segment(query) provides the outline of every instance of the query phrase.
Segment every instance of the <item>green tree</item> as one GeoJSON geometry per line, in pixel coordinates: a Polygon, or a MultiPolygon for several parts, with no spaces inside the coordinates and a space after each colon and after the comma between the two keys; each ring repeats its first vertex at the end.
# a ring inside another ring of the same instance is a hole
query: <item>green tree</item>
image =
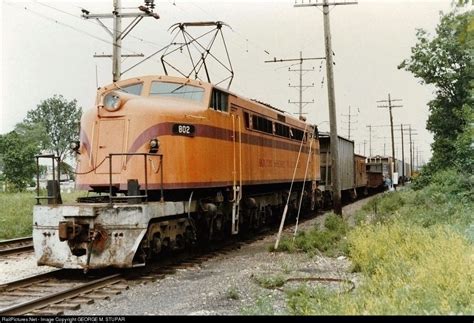
{"type": "Polygon", "coordinates": [[[17,191],[23,191],[31,182],[36,172],[35,155],[39,153],[42,147],[47,144],[48,138],[46,132],[42,124],[29,124],[21,123],[16,126],[14,130],[6,134],[0,136],[0,153],[3,165],[3,175],[10,189],[17,191]]]}
{"type": "Polygon", "coordinates": [[[441,18],[436,30],[436,35],[432,38],[424,29],[417,30],[418,43],[411,49],[412,55],[397,67],[411,72],[416,77],[420,79],[422,84],[433,84],[436,89],[436,97],[428,103],[430,115],[427,121],[427,129],[435,135],[432,147],[433,156],[424,171],[429,175],[439,170],[452,167],[472,173],[474,154],[472,143],[473,88],[474,64],[474,10],[467,11],[461,14],[458,8],[447,14],[441,14],[441,18]]]}
{"type": "Polygon", "coordinates": [[[28,111],[25,122],[29,124],[41,123],[44,127],[49,137],[49,141],[43,148],[52,152],[59,156],[61,163],[69,152],[69,146],[72,141],[79,140],[79,129],[78,125],[82,114],[82,109],[77,104],[77,100],[68,101],[61,95],[56,95],[43,101],[38,105],[36,109],[28,111]]]}

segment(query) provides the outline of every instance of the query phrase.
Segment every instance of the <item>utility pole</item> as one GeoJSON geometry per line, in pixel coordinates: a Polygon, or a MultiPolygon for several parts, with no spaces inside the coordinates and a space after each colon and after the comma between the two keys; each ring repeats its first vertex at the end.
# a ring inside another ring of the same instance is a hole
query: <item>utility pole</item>
{"type": "Polygon", "coordinates": [[[152,17],[159,20],[159,14],[152,12],[155,7],[154,0],[145,0],[145,5],[139,6],[138,9],[142,12],[128,13],[122,13],[121,2],[120,0],[113,0],[113,9],[112,13],[96,14],[91,14],[87,9],[82,9],[82,17],[86,19],[96,19],[98,22],[107,32],[113,38],[113,51],[112,55],[94,55],[94,57],[112,57],[112,66],[113,82],[120,80],[121,74],[121,57],[143,57],[143,54],[135,54],[121,55],[122,41],[137,24],[145,17],[152,17]],[[111,18],[113,19],[113,29],[112,31],[103,24],[100,18],[106,19],[111,18]],[[132,22],[122,31],[122,18],[134,18],[132,22]]]}
{"type": "MultiPolygon", "coordinates": [[[[351,107],[349,104],[349,111],[348,115],[346,115],[342,114],[343,117],[348,117],[348,138],[350,141],[351,137],[351,118],[353,115],[351,113],[351,107]]],[[[357,123],[356,121],[355,123],[357,123]]]]}
{"type": "Polygon", "coordinates": [[[310,87],[314,87],[314,83],[311,85],[303,85],[303,72],[314,71],[314,69],[303,69],[303,61],[310,60],[322,60],[326,57],[315,57],[303,58],[302,52],[300,50],[300,58],[298,59],[293,58],[289,59],[278,59],[274,58],[273,60],[265,61],[263,62],[268,63],[286,62],[295,61],[299,61],[299,68],[294,70],[289,67],[288,71],[293,72],[299,72],[299,85],[295,86],[288,84],[289,87],[295,87],[299,88],[299,101],[292,101],[288,100],[288,103],[297,104],[299,105],[299,111],[298,113],[300,118],[307,113],[303,113],[303,107],[310,103],[314,103],[314,99],[311,101],[303,101],[303,91],[310,87]]]}
{"type": "Polygon", "coordinates": [[[369,156],[372,156],[372,138],[371,140],[372,136],[371,134],[372,130],[372,126],[370,125],[365,126],[369,128],[369,156]]]}
{"type": "Polygon", "coordinates": [[[404,186],[405,179],[404,181],[405,169],[404,152],[404,139],[403,128],[403,124],[400,125],[401,133],[401,142],[402,148],[401,146],[402,154],[402,167],[401,182],[402,186],[404,186]]]}
{"type": "Polygon", "coordinates": [[[334,212],[342,217],[341,192],[341,184],[339,174],[339,162],[337,126],[336,113],[335,93],[334,86],[333,61],[333,53],[332,49],[330,28],[329,11],[329,5],[341,5],[357,4],[357,2],[334,2],[329,4],[327,0],[323,0],[323,3],[295,4],[294,7],[323,6],[324,26],[325,49],[326,55],[326,71],[327,75],[329,112],[330,126],[330,134],[331,168],[332,188],[333,192],[334,212]]]}
{"type": "Polygon", "coordinates": [[[410,124],[409,128],[409,132],[410,150],[410,176],[413,176],[413,148],[412,133],[412,129],[410,124]]]}
{"type": "Polygon", "coordinates": [[[389,109],[390,121],[391,132],[392,148],[392,175],[395,170],[394,164],[395,162],[395,151],[394,136],[393,123],[392,108],[402,107],[402,105],[392,105],[392,102],[399,101],[401,101],[401,99],[391,99],[390,94],[389,92],[388,96],[388,100],[381,100],[376,102],[383,103],[388,103],[388,105],[382,105],[377,107],[380,108],[387,108],[389,109]]]}
{"type": "Polygon", "coordinates": [[[421,154],[419,146],[417,144],[416,160],[417,171],[419,171],[420,167],[421,167],[420,162],[420,154],[421,154]]]}

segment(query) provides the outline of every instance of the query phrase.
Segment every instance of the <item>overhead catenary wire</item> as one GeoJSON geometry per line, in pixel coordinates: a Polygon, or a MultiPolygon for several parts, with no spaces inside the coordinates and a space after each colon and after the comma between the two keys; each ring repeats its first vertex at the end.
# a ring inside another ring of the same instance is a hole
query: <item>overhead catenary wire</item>
{"type": "MultiPolygon", "coordinates": [[[[98,26],[103,27],[98,21],[94,20],[85,19],[80,16],[71,13],[60,9],[42,2],[36,1],[35,2],[35,3],[51,9],[62,13],[73,17],[81,20],[81,21],[85,20],[87,22],[98,26]]],[[[163,45],[145,39],[134,35],[130,33],[129,32],[128,36],[140,41],[146,43],[150,44],[156,47],[163,47],[163,45]]],[[[116,30],[112,27],[109,28],[113,32],[116,30]]]]}
{"type": "MultiPolygon", "coordinates": [[[[232,27],[232,31],[238,36],[244,40],[246,45],[249,43],[256,48],[257,48],[261,51],[267,55],[270,55],[270,51],[260,46],[255,42],[250,39],[246,36],[242,34],[237,30],[233,28],[232,27]]],[[[190,4],[191,4],[207,15],[212,17],[215,18],[212,14],[202,8],[195,3],[194,2],[190,2],[190,4]]],[[[246,48],[244,51],[248,52],[248,50],[246,48]]]]}
{"type": "MultiPolygon", "coordinates": [[[[110,45],[114,44],[109,40],[104,39],[97,36],[88,32],[67,24],[56,19],[35,11],[25,6],[22,7],[12,3],[8,2],[3,2],[6,4],[12,7],[19,8],[21,8],[37,16],[63,26],[71,29],[75,31],[83,34],[110,45]]],[[[122,48],[126,49],[131,52],[135,54],[139,54],[138,53],[128,48],[124,48],[122,45],[122,48]]]]}

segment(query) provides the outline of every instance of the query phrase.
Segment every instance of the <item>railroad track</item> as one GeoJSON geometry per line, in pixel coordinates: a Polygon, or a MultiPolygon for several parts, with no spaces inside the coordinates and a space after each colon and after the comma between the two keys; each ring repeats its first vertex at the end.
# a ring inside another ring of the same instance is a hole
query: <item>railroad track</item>
{"type": "Polygon", "coordinates": [[[4,240],[0,241],[0,257],[4,256],[29,252],[33,251],[33,244],[32,237],[23,237],[21,238],[12,239],[8,240],[4,240]]]}
{"type": "MultiPolygon", "coordinates": [[[[272,227],[251,236],[237,239],[231,239],[208,248],[191,252],[181,252],[152,262],[145,267],[134,268],[125,270],[106,271],[95,270],[86,275],[80,270],[59,270],[8,283],[0,286],[0,315],[62,315],[66,311],[78,310],[82,305],[91,304],[98,300],[109,299],[132,286],[160,280],[175,273],[179,269],[185,269],[197,266],[210,259],[231,252],[255,241],[264,239],[278,230],[277,225],[272,227]]],[[[320,212],[301,219],[300,224],[315,218],[320,212]]],[[[293,224],[286,226],[285,231],[292,230],[293,224]]]]}
{"type": "Polygon", "coordinates": [[[86,275],[80,270],[59,270],[0,285],[0,315],[63,315],[65,311],[71,311],[79,309],[82,305],[91,304],[98,300],[108,299],[113,296],[119,294],[131,286],[156,281],[173,274],[179,269],[192,267],[218,255],[224,254],[236,249],[240,248],[240,244],[233,244],[215,250],[198,252],[191,256],[185,253],[179,254],[171,259],[153,262],[147,267],[116,271],[93,271],[86,275]]]}
{"type": "Polygon", "coordinates": [[[118,294],[124,289],[129,287],[125,283],[121,273],[114,273],[110,274],[102,273],[96,276],[84,276],[82,271],[60,270],[56,271],[47,273],[8,283],[0,286],[0,315],[22,315],[26,314],[37,315],[59,315],[63,314],[64,310],[72,310],[80,308],[81,304],[91,303],[96,299],[106,299],[113,295],[118,294]]]}
{"type": "Polygon", "coordinates": [[[55,271],[30,277],[0,285],[0,315],[63,315],[65,311],[73,311],[79,309],[82,305],[91,304],[98,300],[108,299],[135,285],[141,285],[163,279],[168,276],[175,274],[177,270],[191,268],[217,256],[226,254],[242,247],[255,241],[264,239],[270,234],[276,233],[277,228],[273,228],[250,237],[238,239],[231,239],[214,246],[188,252],[181,252],[153,262],[144,267],[122,270],[95,270],[86,275],[80,270],[67,270],[59,269],[55,271]]]}

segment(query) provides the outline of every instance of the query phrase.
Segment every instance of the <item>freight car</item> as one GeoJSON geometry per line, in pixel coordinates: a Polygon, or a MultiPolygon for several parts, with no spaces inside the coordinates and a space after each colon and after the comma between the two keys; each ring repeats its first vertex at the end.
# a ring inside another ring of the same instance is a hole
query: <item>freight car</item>
{"type": "Polygon", "coordinates": [[[47,197],[38,198],[33,214],[33,238],[37,264],[66,268],[132,267],[145,264],[147,260],[165,250],[181,249],[198,241],[210,241],[241,232],[256,229],[280,216],[285,203],[289,200],[289,214],[296,213],[301,194],[305,211],[314,208],[317,203],[317,182],[320,178],[319,144],[316,127],[265,104],[250,100],[202,81],[166,76],[146,76],[120,81],[98,89],[95,108],[88,110],[81,119],[80,141],[71,145],[77,154],[77,187],[91,192],[89,196],[80,198],[73,204],[60,204],[57,186],[53,180],[47,197]],[[292,181],[295,189],[290,194],[288,190],[292,181]],[[49,202],[40,205],[42,198],[49,202]]]}
{"type": "Polygon", "coordinates": [[[354,154],[354,186],[358,197],[359,196],[364,196],[368,194],[368,181],[369,181],[367,172],[366,167],[366,157],[361,155],[354,154]]]}
{"type": "Polygon", "coordinates": [[[368,189],[371,191],[379,191],[384,189],[384,186],[387,179],[391,179],[393,175],[392,166],[392,157],[376,155],[367,158],[366,164],[366,168],[368,177],[368,189]]]}
{"type": "MultiPolygon", "coordinates": [[[[344,199],[355,199],[360,194],[366,195],[368,182],[366,170],[365,157],[354,153],[354,142],[345,138],[338,136],[339,170],[339,174],[341,182],[341,194],[344,199]]],[[[320,149],[321,180],[318,186],[323,197],[323,204],[327,205],[332,203],[331,161],[330,138],[329,133],[319,133],[320,149]]]]}
{"type": "Polygon", "coordinates": [[[389,179],[395,184],[401,184],[402,175],[405,182],[411,178],[411,169],[409,163],[404,163],[400,160],[396,159],[393,163],[393,158],[388,156],[383,156],[377,155],[372,157],[367,158],[366,169],[367,167],[368,180],[369,184],[368,185],[369,189],[374,190],[379,190],[384,188],[385,182],[389,179]]]}

